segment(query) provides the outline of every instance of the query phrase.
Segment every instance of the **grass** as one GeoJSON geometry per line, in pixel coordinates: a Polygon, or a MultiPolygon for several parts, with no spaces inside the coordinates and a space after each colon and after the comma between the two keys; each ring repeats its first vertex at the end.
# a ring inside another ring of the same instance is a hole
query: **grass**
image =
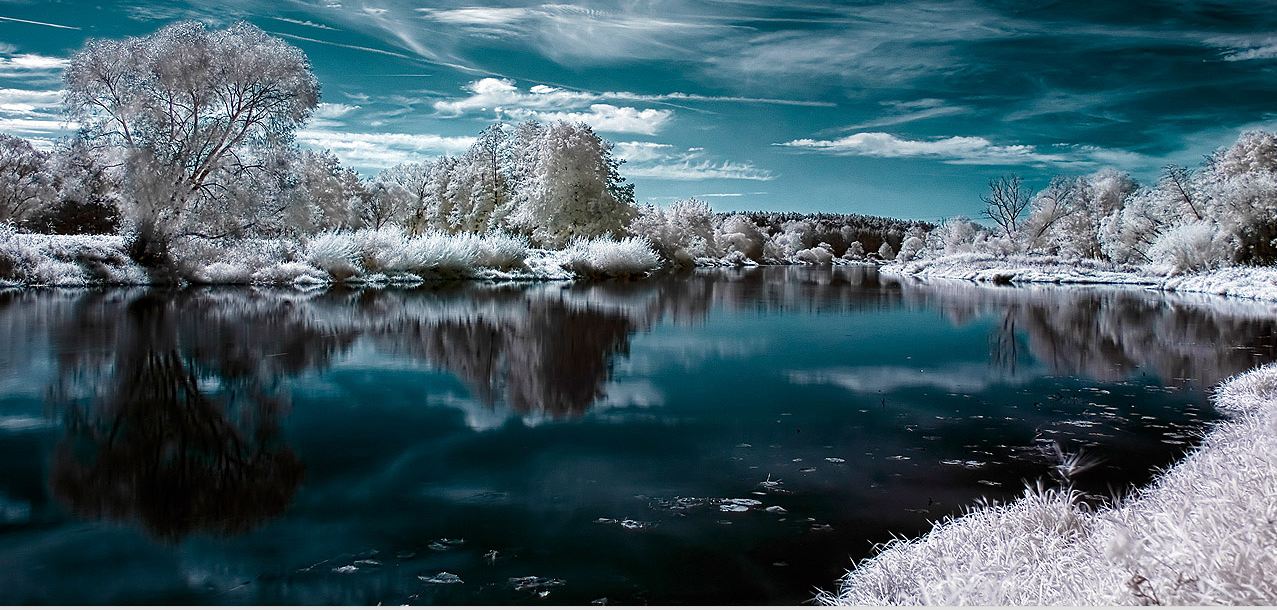
{"type": "Polygon", "coordinates": [[[821,593],[816,601],[832,605],[1145,605],[1236,605],[1273,604],[1277,597],[1277,503],[1277,365],[1269,365],[1223,382],[1213,399],[1231,418],[1208,433],[1201,446],[1146,488],[1108,507],[1090,507],[1072,492],[1034,489],[1014,503],[972,509],[966,514],[937,523],[930,532],[915,540],[896,539],[882,546],[877,555],[852,569],[835,592],[821,593]]]}

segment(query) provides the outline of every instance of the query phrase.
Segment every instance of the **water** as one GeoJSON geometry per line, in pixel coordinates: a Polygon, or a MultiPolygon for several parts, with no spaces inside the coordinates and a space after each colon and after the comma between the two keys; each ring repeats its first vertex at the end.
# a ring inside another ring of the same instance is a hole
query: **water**
{"type": "Polygon", "coordinates": [[[1276,358],[1272,309],[1261,304],[1168,296],[1132,289],[1004,288],[881,279],[869,268],[762,268],[620,283],[505,286],[462,284],[420,290],[303,292],[244,289],[28,291],[0,295],[0,603],[238,604],[351,603],[801,603],[893,534],[915,535],[980,498],[1011,500],[1031,481],[1052,484],[1053,446],[1084,451],[1097,465],[1075,481],[1097,497],[1147,482],[1155,469],[1175,462],[1216,416],[1204,393],[1224,377],[1276,358]]]}

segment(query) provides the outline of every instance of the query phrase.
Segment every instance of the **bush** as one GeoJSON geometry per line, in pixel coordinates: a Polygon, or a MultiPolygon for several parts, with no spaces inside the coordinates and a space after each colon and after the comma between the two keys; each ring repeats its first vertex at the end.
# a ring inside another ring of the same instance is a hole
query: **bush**
{"type": "Polygon", "coordinates": [[[506,270],[523,266],[528,255],[529,245],[526,238],[519,236],[512,236],[504,234],[495,234],[485,236],[480,239],[477,263],[481,267],[506,270]]]}
{"type": "Polygon", "coordinates": [[[305,249],[305,260],[311,265],[325,272],[335,280],[341,281],[363,272],[357,262],[359,255],[359,250],[355,241],[351,235],[333,231],[329,231],[317,235],[308,242],[305,249]]]}
{"type": "Polygon", "coordinates": [[[1160,235],[1149,250],[1149,257],[1153,263],[1169,266],[1173,273],[1183,273],[1204,270],[1229,262],[1231,249],[1225,240],[1221,239],[1218,229],[1211,222],[1201,221],[1177,226],[1160,235]]]}
{"type": "Polygon", "coordinates": [[[466,233],[454,235],[433,231],[409,240],[405,246],[398,270],[411,272],[420,275],[462,275],[472,270],[476,265],[480,257],[481,241],[477,235],[466,233]]]}
{"type": "Polygon", "coordinates": [[[606,237],[589,240],[578,240],[571,243],[565,251],[566,259],[564,267],[580,275],[588,277],[621,277],[640,276],[660,267],[660,258],[646,240],[635,238],[626,238],[616,241],[606,237]]]}

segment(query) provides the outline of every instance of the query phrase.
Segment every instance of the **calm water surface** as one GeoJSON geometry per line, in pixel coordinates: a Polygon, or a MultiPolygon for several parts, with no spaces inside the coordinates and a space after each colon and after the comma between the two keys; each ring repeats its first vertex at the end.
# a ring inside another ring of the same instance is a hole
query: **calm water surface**
{"type": "Polygon", "coordinates": [[[868,268],[734,270],[627,283],[450,286],[413,290],[304,292],[253,289],[59,290],[0,293],[0,603],[359,603],[800,603],[893,534],[915,535],[980,498],[1011,499],[1030,481],[1051,481],[1053,447],[1083,449],[1099,464],[1076,481],[1097,495],[1139,484],[1183,454],[1215,417],[1205,393],[1224,377],[1277,358],[1272,309],[1258,304],[1166,296],[1132,289],[1004,288],[882,279],[868,268]]]}

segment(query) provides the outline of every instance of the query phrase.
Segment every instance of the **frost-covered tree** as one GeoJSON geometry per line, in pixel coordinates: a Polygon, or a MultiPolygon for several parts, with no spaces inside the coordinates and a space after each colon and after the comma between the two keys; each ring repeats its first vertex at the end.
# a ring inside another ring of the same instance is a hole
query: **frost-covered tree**
{"type": "Polygon", "coordinates": [[[359,210],[360,221],[363,227],[379,230],[392,223],[401,225],[412,200],[412,195],[405,189],[397,184],[379,181],[374,181],[368,189],[368,196],[361,200],[362,206],[359,210]]]}
{"type": "Polygon", "coordinates": [[[884,241],[878,250],[878,256],[884,260],[894,260],[896,257],[896,253],[888,241],[884,241]]]}
{"type": "Polygon", "coordinates": [[[105,159],[83,139],[77,137],[63,141],[55,148],[49,161],[52,173],[58,177],[58,191],[52,204],[34,214],[27,223],[31,230],[54,234],[104,234],[117,232],[119,228],[121,185],[118,172],[114,172],[105,159]]]}
{"type": "Polygon", "coordinates": [[[518,152],[519,171],[517,224],[527,231],[536,242],[553,247],[561,247],[575,239],[602,236],[621,237],[637,212],[634,204],[633,187],[618,174],[621,161],[612,154],[612,144],[598,137],[590,127],[582,123],[554,122],[540,127],[541,137],[532,139],[520,138],[520,145],[527,147],[518,152]]]}
{"type": "Polygon", "coordinates": [[[295,162],[293,170],[296,174],[296,204],[289,211],[296,224],[306,233],[315,233],[325,230],[357,227],[360,223],[360,216],[371,196],[357,174],[352,170],[343,166],[338,158],[330,151],[303,151],[295,162]]]}
{"type": "Polygon", "coordinates": [[[410,236],[418,235],[430,228],[435,228],[431,222],[434,216],[430,199],[431,174],[434,163],[430,161],[421,161],[398,164],[380,172],[375,181],[395,185],[404,190],[408,197],[405,203],[404,216],[404,228],[410,236]]]}
{"type": "Polygon", "coordinates": [[[468,200],[456,202],[456,209],[464,209],[466,213],[457,215],[454,227],[461,231],[481,233],[505,229],[514,210],[514,198],[513,167],[514,159],[513,140],[506,125],[497,123],[483,130],[475,142],[459,160],[459,172],[462,181],[468,183],[468,200]]]}
{"type": "Polygon", "coordinates": [[[21,224],[42,206],[51,204],[57,192],[57,181],[49,165],[49,154],[35,149],[23,138],[0,134],[0,224],[21,224]]]}
{"type": "Polygon", "coordinates": [[[248,23],[239,23],[222,30],[209,30],[197,22],[179,22],[148,36],[117,40],[93,39],[72,57],[64,73],[66,104],[87,138],[125,149],[127,184],[130,190],[125,212],[140,240],[134,240],[135,255],[144,254],[148,241],[166,242],[181,232],[200,234],[205,228],[189,224],[202,207],[211,208],[204,217],[236,218],[242,215],[237,202],[225,196],[230,182],[257,168],[251,151],[285,143],[318,104],[319,87],[306,56],[298,49],[248,23]]]}
{"type": "Polygon", "coordinates": [[[717,242],[726,254],[737,253],[750,260],[757,262],[762,262],[766,237],[759,229],[755,222],[745,215],[735,214],[724,219],[720,228],[717,242]]]}
{"type": "Polygon", "coordinates": [[[679,265],[691,265],[696,258],[718,256],[718,251],[714,228],[713,212],[706,202],[693,198],[676,201],[666,210],[650,204],[641,208],[638,215],[630,226],[631,233],[648,241],[663,259],[679,265]]]}

